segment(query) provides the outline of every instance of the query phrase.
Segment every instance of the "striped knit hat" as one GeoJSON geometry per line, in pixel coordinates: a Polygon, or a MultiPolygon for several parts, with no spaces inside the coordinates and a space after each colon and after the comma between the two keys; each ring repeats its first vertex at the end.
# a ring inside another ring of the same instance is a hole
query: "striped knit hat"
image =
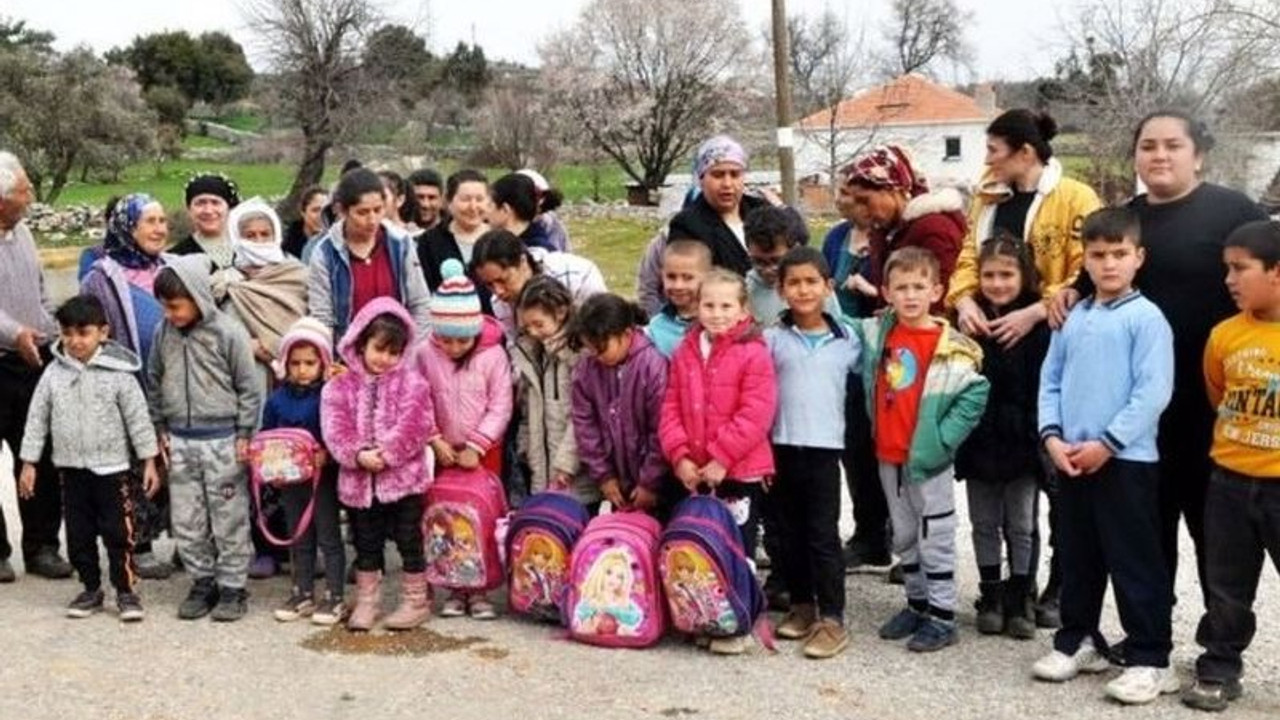
{"type": "Polygon", "coordinates": [[[312,317],[302,317],[292,324],[281,339],[278,357],[271,363],[278,379],[284,380],[287,375],[287,365],[289,353],[296,345],[309,345],[317,349],[321,365],[322,378],[332,362],[332,332],[324,324],[312,317]]]}
{"type": "Polygon", "coordinates": [[[456,259],[447,259],[441,266],[441,275],[443,279],[430,301],[432,332],[437,336],[459,338],[469,338],[478,336],[481,332],[483,320],[480,303],[475,287],[464,271],[462,263],[456,259]]]}

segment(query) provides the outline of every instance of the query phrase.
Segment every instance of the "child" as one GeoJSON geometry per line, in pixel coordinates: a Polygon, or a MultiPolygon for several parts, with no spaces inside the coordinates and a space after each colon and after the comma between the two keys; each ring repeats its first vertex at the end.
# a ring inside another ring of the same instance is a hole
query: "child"
{"type": "Polygon", "coordinates": [[[776,633],[783,639],[806,639],[803,651],[809,658],[822,659],[838,655],[849,645],[844,623],[845,587],[838,526],[841,494],[840,462],[845,434],[844,409],[849,376],[859,365],[860,345],[851,326],[824,310],[833,291],[830,269],[819,250],[799,246],[787,252],[778,265],[779,287],[787,306],[776,325],[765,330],[775,369],[779,401],[771,438],[778,471],[770,494],[776,499],[782,533],[782,554],[778,559],[783,567],[792,605],[776,633]]]}
{"type": "Polygon", "coordinates": [[[606,293],[590,297],[577,311],[569,335],[574,346],[587,348],[588,353],[574,369],[572,384],[572,418],[579,455],[591,478],[614,510],[634,509],[656,514],[668,472],[658,439],[658,427],[667,378],[667,361],[642,331],[646,316],[638,306],[616,295],[606,293]]]}
{"type": "Polygon", "coordinates": [[[664,357],[670,359],[696,318],[698,310],[697,292],[702,279],[712,269],[710,248],[703,242],[691,239],[677,239],[668,243],[662,253],[662,288],[667,301],[660,312],[652,317],[645,329],[646,334],[664,357]]]}
{"type": "Polygon", "coordinates": [[[568,346],[565,330],[573,316],[573,297],[563,285],[550,277],[536,277],[529,282],[517,302],[517,315],[522,332],[512,355],[517,381],[521,423],[517,438],[518,454],[529,470],[530,485],[533,492],[556,490],[571,492],[590,509],[597,508],[601,497],[598,489],[585,472],[579,459],[571,418],[571,378],[580,356],[568,346]]]}
{"type": "MultiPolygon", "coordinates": [[[[481,314],[480,300],[460,261],[450,258],[441,264],[442,282],[430,301],[432,333],[415,351],[419,372],[428,380],[435,414],[435,430],[429,438],[438,468],[457,466],[468,470],[483,466],[497,477],[502,471],[502,444],[513,411],[511,364],[505,351],[503,326],[492,317],[481,314]]],[[[489,620],[497,617],[495,607],[483,596],[457,592],[442,605],[441,616],[456,617],[469,613],[474,620],[489,620]]]]}
{"type": "MultiPolygon", "coordinates": [[[[1030,603],[1033,536],[1036,519],[1036,494],[1044,474],[1036,422],[1040,368],[1048,348],[1049,331],[1046,323],[1039,323],[1012,348],[986,335],[977,339],[984,356],[984,375],[990,384],[990,395],[981,422],[961,447],[956,459],[956,472],[966,482],[974,550],[980,575],[977,627],[982,634],[1006,633],[1021,640],[1035,636],[1034,612],[1030,603]],[[1009,544],[1010,577],[1002,584],[1001,542],[1009,544]]],[[[1041,301],[1032,248],[1015,236],[1003,232],[981,244],[978,260],[979,287],[973,298],[988,319],[995,319],[1041,301]]]]}
{"type": "MultiPolygon", "coordinates": [[[[745,276],[751,314],[764,326],[775,325],[786,306],[778,290],[778,269],[781,258],[792,248],[808,244],[808,232],[803,220],[795,210],[785,207],[766,205],[752,211],[744,220],[744,237],[752,267],[745,276]]],[[[839,316],[839,302],[832,296],[824,309],[835,318],[839,316]]]]}
{"type": "Polygon", "coordinates": [[[157,275],[154,290],[164,309],[165,322],[158,328],[147,367],[149,405],[161,447],[168,457],[172,529],[181,561],[194,582],[178,611],[179,619],[195,620],[212,612],[214,621],[236,621],[247,613],[246,575],[252,552],[247,477],[244,465],[249,439],[258,423],[263,390],[247,333],[237,321],[217,309],[210,288],[208,265],[202,257],[178,258],[157,275]]]}
{"type": "Polygon", "coordinates": [[[143,484],[149,497],[160,488],[155,463],[159,448],[148,415],[145,397],[135,375],[142,367],[135,354],[110,340],[105,310],[95,296],[79,295],[70,299],[55,312],[62,336],[50,348],[55,360],[43,373],[33,395],[19,455],[23,463],[19,481],[19,496],[29,499],[35,493],[36,469],[51,434],[53,439],[53,461],[61,475],[69,557],[85,589],[65,610],[68,617],[85,618],[102,609],[104,601],[96,540],[100,535],[107,550],[111,583],[114,587],[121,622],[141,621],[145,614],[135,590],[136,570],[133,565],[133,527],[128,489],[128,474],[133,454],[143,460],[143,484]]]}
{"type": "Polygon", "coordinates": [[[1209,603],[1197,633],[1197,641],[1206,649],[1196,662],[1196,683],[1183,694],[1183,703],[1196,709],[1219,711],[1241,695],[1242,653],[1249,645],[1257,623],[1252,608],[1266,548],[1270,550],[1273,563],[1280,562],[1280,500],[1280,432],[1277,390],[1280,385],[1280,222],[1263,220],[1240,227],[1225,240],[1224,260],[1228,270],[1226,284],[1242,313],[1215,326],[1204,352],[1204,370],[1210,401],[1219,409],[1211,455],[1218,467],[1208,487],[1205,506],[1206,576],[1209,603]]]}
{"type": "MultiPolygon", "coordinates": [[[[771,357],[758,327],[749,314],[744,279],[728,270],[716,269],[707,274],[698,289],[698,319],[673,356],[658,431],[663,452],[686,492],[697,493],[701,485],[710,489],[727,504],[741,532],[745,557],[754,558],[758,533],[760,490],[764,477],[774,474],[774,460],[767,441],[776,410],[777,390],[771,357]]],[[[720,654],[739,654],[746,649],[746,636],[713,639],[709,649],[720,654]]]]}
{"type": "Polygon", "coordinates": [[[1174,365],[1172,330],[1158,308],[1133,287],[1133,280],[1144,259],[1136,214],[1125,208],[1103,208],[1088,216],[1083,224],[1084,266],[1096,288],[1093,295],[1078,304],[1052,339],[1041,375],[1038,424],[1047,452],[1063,478],[1059,488],[1059,545],[1063,582],[1060,600],[1062,627],[1055,635],[1053,652],[1034,663],[1033,673],[1037,679],[1062,682],[1080,673],[1106,670],[1106,645],[1097,625],[1109,577],[1126,634],[1126,671],[1106,685],[1107,695],[1126,704],[1142,704],[1179,689],[1177,677],[1170,665],[1172,588],[1159,538],[1157,422],[1171,397],[1174,365]]]}
{"type": "MultiPolygon", "coordinates": [[[[315,486],[311,525],[289,549],[293,580],[292,594],[273,614],[278,621],[288,622],[309,616],[314,625],[331,626],[345,620],[346,610],[344,600],[345,550],[340,531],[337,492],[337,467],[322,450],[320,480],[315,486]],[[318,604],[313,601],[317,542],[324,554],[327,590],[318,604]]],[[[324,384],[332,365],[331,350],[332,342],[328,328],[312,318],[302,318],[294,323],[281,340],[276,370],[284,383],[267,398],[261,430],[288,427],[306,429],[318,443],[322,441],[321,401],[324,384]]],[[[283,488],[281,496],[290,535],[294,534],[313,492],[309,484],[283,488]]]]}
{"type": "Polygon", "coordinates": [[[910,639],[907,648],[915,652],[937,651],[957,642],[955,567],[954,453],[981,419],[988,395],[988,381],[978,373],[983,353],[974,341],[953,331],[944,320],[930,316],[929,309],[944,293],[937,257],[924,248],[906,247],[893,252],[886,263],[884,294],[890,308],[880,317],[860,319],[858,327],[867,360],[862,367],[862,379],[881,480],[890,511],[894,550],[901,562],[908,605],[878,630],[882,640],[910,639]]]}
{"type": "Polygon", "coordinates": [[[402,356],[413,341],[414,323],[407,310],[391,298],[375,298],[357,313],[338,348],[349,369],[328,382],[321,395],[321,425],[326,446],[339,465],[338,498],[348,508],[356,555],[357,598],[346,624],[349,630],[368,631],[374,627],[380,608],[384,542],[390,532],[402,559],[401,601],[396,609],[383,620],[386,629],[407,630],[421,625],[431,614],[421,522],[428,476],[425,460],[426,441],[435,434],[431,394],[426,382],[402,356]]]}

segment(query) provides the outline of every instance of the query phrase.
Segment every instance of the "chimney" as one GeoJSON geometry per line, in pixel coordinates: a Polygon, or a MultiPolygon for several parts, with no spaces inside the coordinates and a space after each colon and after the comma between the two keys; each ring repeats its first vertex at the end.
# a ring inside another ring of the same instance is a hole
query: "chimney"
{"type": "Polygon", "coordinates": [[[996,97],[993,85],[990,83],[982,83],[977,85],[974,91],[974,99],[981,110],[988,115],[994,115],[996,108],[996,97]]]}

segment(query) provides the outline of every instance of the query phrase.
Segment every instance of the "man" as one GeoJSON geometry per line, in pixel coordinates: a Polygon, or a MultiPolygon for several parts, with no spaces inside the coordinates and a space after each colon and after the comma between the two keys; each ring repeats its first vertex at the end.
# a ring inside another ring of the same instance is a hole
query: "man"
{"type": "MultiPolygon", "coordinates": [[[[53,318],[33,237],[23,218],[33,198],[31,185],[23,167],[14,155],[0,150],[0,437],[14,459],[18,455],[31,399],[48,356],[48,344],[58,335],[58,326],[53,318]]],[[[59,481],[47,451],[37,467],[37,479],[31,497],[17,501],[22,527],[21,547],[27,573],[54,579],[71,577],[72,568],[59,554],[59,532],[62,516],[59,481]]],[[[0,582],[14,582],[15,574],[9,561],[12,551],[4,515],[0,510],[0,582]]],[[[16,480],[20,464],[15,461],[12,469],[16,480]]]]}
{"type": "Polygon", "coordinates": [[[444,202],[444,184],[440,174],[432,169],[419,169],[409,175],[408,182],[412,187],[418,206],[418,212],[417,225],[422,232],[429,230],[439,224],[441,217],[441,212],[444,202]]]}

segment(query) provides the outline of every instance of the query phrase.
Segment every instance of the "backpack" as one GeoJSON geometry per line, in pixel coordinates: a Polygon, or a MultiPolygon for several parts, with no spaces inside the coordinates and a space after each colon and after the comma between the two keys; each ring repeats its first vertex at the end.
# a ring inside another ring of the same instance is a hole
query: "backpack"
{"type": "Polygon", "coordinates": [[[694,494],[678,503],[663,534],[659,554],[659,569],[674,627],[683,633],[714,637],[744,636],[754,630],[765,647],[772,648],[772,631],[768,628],[767,605],[764,594],[744,553],[740,531],[730,511],[722,501],[712,496],[694,494]]]}
{"type": "Polygon", "coordinates": [[[309,529],[313,514],[316,496],[316,486],[320,480],[321,467],[317,462],[317,455],[323,448],[310,432],[301,428],[277,428],[257,433],[250,441],[248,452],[251,496],[259,530],[268,541],[278,546],[291,546],[309,529]],[[310,483],[311,494],[306,507],[290,538],[284,539],[277,538],[268,527],[266,516],[261,511],[262,486],[282,488],[310,483]]]}
{"type": "Polygon", "coordinates": [[[585,643],[607,647],[648,647],[658,642],[666,627],[666,608],[661,596],[661,582],[658,576],[656,562],[661,527],[657,520],[641,512],[615,512],[592,519],[579,539],[572,556],[569,583],[562,607],[563,623],[573,638],[585,643]]]}
{"type": "Polygon", "coordinates": [[[456,467],[440,469],[426,494],[426,509],[423,516],[423,531],[428,581],[431,585],[457,590],[488,591],[500,585],[505,575],[496,536],[498,522],[507,512],[505,495],[500,479],[482,467],[469,470],[456,467]]]}
{"type": "Polygon", "coordinates": [[[587,509],[570,494],[559,492],[543,492],[531,496],[511,517],[506,537],[507,556],[510,570],[508,606],[512,611],[546,621],[560,622],[561,618],[559,607],[566,585],[572,552],[589,519],[587,509]]]}

